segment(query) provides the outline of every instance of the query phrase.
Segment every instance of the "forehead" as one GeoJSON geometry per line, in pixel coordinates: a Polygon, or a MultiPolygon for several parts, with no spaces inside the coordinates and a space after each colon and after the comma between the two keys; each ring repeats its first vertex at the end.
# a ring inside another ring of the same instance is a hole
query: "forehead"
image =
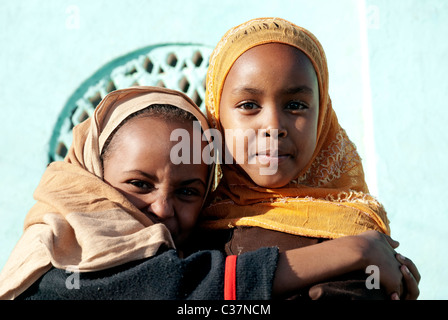
{"type": "MultiPolygon", "coordinates": [[[[187,120],[168,120],[157,117],[147,117],[146,116],[131,119],[122,126],[118,131],[113,152],[119,152],[126,154],[126,158],[140,159],[147,160],[156,158],[166,163],[173,163],[171,151],[176,147],[181,147],[183,152],[188,152],[193,159],[194,152],[202,152],[202,149],[207,145],[207,141],[202,141],[202,135],[199,124],[193,126],[193,121],[187,120]]],[[[194,162],[190,160],[190,163],[194,162]]]]}
{"type": "Polygon", "coordinates": [[[193,137],[193,121],[169,120],[171,121],[155,116],[143,116],[130,119],[117,132],[118,147],[129,149],[133,148],[135,152],[141,151],[142,152],[146,151],[169,152],[174,142],[170,141],[171,134],[177,130],[187,131],[190,138],[193,137]]]}
{"type": "Polygon", "coordinates": [[[316,86],[318,85],[316,72],[311,61],[301,50],[289,45],[278,43],[270,43],[257,46],[250,49],[243,53],[235,62],[230,69],[226,79],[225,83],[231,81],[235,83],[242,82],[247,79],[248,81],[251,76],[255,77],[262,73],[268,73],[271,75],[273,72],[278,74],[287,81],[298,80],[306,81],[316,86]]]}
{"type": "Polygon", "coordinates": [[[124,136],[137,137],[143,135],[147,137],[153,137],[158,139],[156,140],[161,140],[165,139],[169,141],[169,139],[171,132],[177,129],[184,129],[189,131],[193,129],[192,121],[176,120],[170,119],[169,121],[159,116],[150,115],[152,116],[141,116],[133,118],[129,120],[118,130],[119,136],[124,136]]]}

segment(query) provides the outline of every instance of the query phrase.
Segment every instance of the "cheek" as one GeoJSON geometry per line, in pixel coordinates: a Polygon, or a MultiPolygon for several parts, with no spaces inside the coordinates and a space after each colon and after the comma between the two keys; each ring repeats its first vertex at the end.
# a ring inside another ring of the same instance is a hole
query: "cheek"
{"type": "Polygon", "coordinates": [[[248,158],[251,150],[257,150],[252,148],[256,145],[254,142],[255,138],[255,134],[249,134],[253,131],[246,131],[240,129],[236,130],[230,129],[226,129],[224,135],[225,151],[225,155],[226,163],[231,163],[244,164],[248,162],[248,158]]]}
{"type": "Polygon", "coordinates": [[[196,224],[200,211],[202,204],[202,200],[200,203],[196,204],[191,204],[182,206],[180,213],[178,215],[178,220],[180,233],[189,233],[193,228],[196,224]]]}
{"type": "Polygon", "coordinates": [[[249,162],[249,155],[256,150],[256,141],[257,143],[256,131],[246,119],[238,119],[238,114],[232,116],[231,118],[228,114],[224,113],[224,119],[220,119],[221,127],[224,128],[224,132],[223,136],[224,142],[226,159],[230,162],[230,158],[233,158],[233,163],[243,164],[249,162]]]}
{"type": "Polygon", "coordinates": [[[126,191],[125,188],[126,186],[123,187],[118,185],[111,185],[118,191],[130,202],[138,209],[142,211],[144,208],[148,206],[148,204],[146,200],[145,199],[144,200],[142,195],[141,195],[126,191]]]}
{"type": "Polygon", "coordinates": [[[317,139],[317,121],[311,120],[313,121],[307,121],[304,123],[297,126],[294,136],[295,143],[299,149],[299,153],[300,157],[299,157],[298,161],[304,165],[306,165],[310,160],[313,154],[316,147],[317,139]]]}
{"type": "Polygon", "coordinates": [[[145,206],[146,202],[142,199],[140,195],[131,192],[127,190],[128,186],[120,182],[119,176],[117,175],[118,169],[111,165],[106,162],[104,164],[104,178],[103,176],[104,181],[118,191],[130,202],[137,208],[140,210],[145,206]]]}

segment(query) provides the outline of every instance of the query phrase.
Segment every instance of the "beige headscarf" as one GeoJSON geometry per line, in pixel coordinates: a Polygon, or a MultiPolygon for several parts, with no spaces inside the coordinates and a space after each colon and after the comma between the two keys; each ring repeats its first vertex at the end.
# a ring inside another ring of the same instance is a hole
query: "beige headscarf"
{"type": "Polygon", "coordinates": [[[25,219],[24,232],[14,249],[0,275],[0,299],[13,299],[19,295],[53,266],[57,268],[82,272],[94,271],[108,268],[155,255],[160,248],[174,248],[174,244],[167,228],[162,224],[155,224],[132,204],[119,192],[103,181],[100,155],[105,142],[116,127],[128,116],[153,104],[170,104],[192,113],[200,123],[204,131],[209,128],[205,117],[191,99],[179,92],[167,89],[154,87],[133,87],[112,92],[101,101],[91,118],[73,128],[73,143],[64,161],[50,163],[33,195],[37,202],[31,209],[25,219]]]}
{"type": "Polygon", "coordinates": [[[216,170],[216,182],[223,178],[217,189],[211,196],[211,203],[203,212],[203,227],[213,229],[231,228],[237,226],[254,226],[304,236],[324,238],[333,238],[360,233],[367,230],[376,230],[389,234],[389,222],[385,211],[381,204],[369,194],[361,161],[355,147],[339,124],[331,102],[328,90],[329,77],[325,53],[317,38],[309,31],[281,18],[256,18],[230,29],[222,38],[215,48],[210,58],[210,64],[207,75],[206,108],[212,127],[222,130],[219,115],[220,100],[225,79],[235,61],[246,51],[256,46],[269,43],[287,44],[300,50],[309,58],[316,72],[319,88],[319,113],[317,133],[317,145],[310,161],[298,176],[286,186],[274,189],[264,188],[256,185],[248,178],[244,176],[232,165],[227,164],[216,170]]]}

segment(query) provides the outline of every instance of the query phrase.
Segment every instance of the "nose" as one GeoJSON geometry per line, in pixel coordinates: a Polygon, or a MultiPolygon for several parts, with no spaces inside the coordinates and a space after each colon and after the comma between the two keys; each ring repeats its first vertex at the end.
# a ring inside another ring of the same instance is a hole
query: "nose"
{"type": "Polygon", "coordinates": [[[175,213],[174,206],[172,202],[172,200],[165,196],[158,196],[150,202],[147,208],[147,214],[148,214],[157,220],[157,221],[162,222],[173,217],[174,217],[175,213]]]}
{"type": "Polygon", "coordinates": [[[276,108],[270,108],[269,112],[266,112],[265,117],[264,125],[262,131],[264,137],[274,137],[282,138],[286,137],[288,133],[286,127],[284,126],[283,115],[281,111],[276,108]]]}

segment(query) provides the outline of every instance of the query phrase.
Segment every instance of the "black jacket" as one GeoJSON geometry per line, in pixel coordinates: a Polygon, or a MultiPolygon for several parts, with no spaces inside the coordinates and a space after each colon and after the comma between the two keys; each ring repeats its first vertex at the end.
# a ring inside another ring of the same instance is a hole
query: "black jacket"
{"type": "MultiPolygon", "coordinates": [[[[168,300],[192,299],[197,300],[223,300],[224,282],[225,256],[219,251],[211,250],[197,252],[184,259],[179,258],[175,250],[169,250],[153,257],[101,271],[80,273],[76,274],[65,270],[52,268],[16,299],[39,300],[58,300],[62,299],[79,300],[90,300],[94,299],[113,300],[133,299],[168,300]]],[[[256,251],[242,254],[238,257],[236,271],[237,299],[246,300],[261,300],[270,299],[273,280],[277,264],[278,254],[278,248],[263,248],[256,251]]]]}

